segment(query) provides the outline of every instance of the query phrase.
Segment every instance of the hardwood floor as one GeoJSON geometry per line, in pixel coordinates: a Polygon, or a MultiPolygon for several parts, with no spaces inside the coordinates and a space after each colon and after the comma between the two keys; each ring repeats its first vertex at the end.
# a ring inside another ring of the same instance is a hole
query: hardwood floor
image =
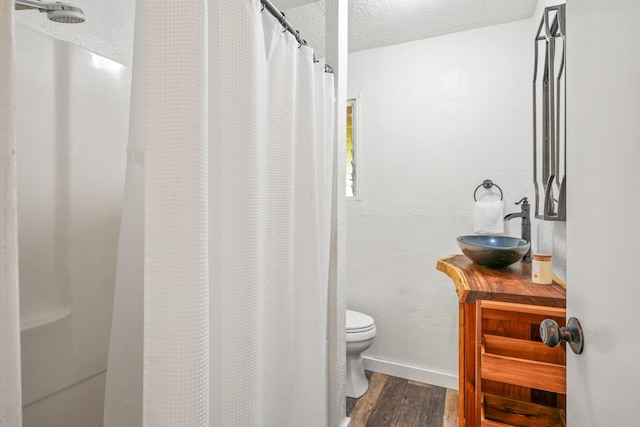
{"type": "Polygon", "coordinates": [[[371,381],[368,391],[358,399],[347,398],[347,415],[352,419],[348,427],[457,427],[458,395],[456,391],[409,380],[393,377],[378,373],[366,372],[371,381]]]}

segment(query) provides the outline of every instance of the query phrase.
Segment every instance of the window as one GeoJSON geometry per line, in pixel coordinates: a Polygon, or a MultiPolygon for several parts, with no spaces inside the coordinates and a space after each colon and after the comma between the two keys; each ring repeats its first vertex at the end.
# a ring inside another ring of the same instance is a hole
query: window
{"type": "Polygon", "coordinates": [[[356,175],[355,142],[354,121],[355,113],[354,115],[356,103],[355,99],[347,100],[347,119],[346,152],[346,197],[354,197],[356,192],[356,175]]]}

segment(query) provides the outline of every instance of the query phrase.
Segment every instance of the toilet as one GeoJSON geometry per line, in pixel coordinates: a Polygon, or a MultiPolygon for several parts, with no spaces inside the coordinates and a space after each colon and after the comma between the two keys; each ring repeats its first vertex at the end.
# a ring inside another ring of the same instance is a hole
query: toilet
{"type": "Polygon", "coordinates": [[[373,318],[365,314],[351,310],[346,310],[346,317],[346,397],[359,398],[367,391],[369,384],[365,374],[361,353],[371,346],[376,336],[376,327],[373,318]]]}

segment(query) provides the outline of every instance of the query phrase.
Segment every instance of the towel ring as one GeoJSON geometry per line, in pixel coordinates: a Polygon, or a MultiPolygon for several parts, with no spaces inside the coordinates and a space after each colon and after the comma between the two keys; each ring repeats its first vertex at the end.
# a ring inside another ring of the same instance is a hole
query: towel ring
{"type": "Polygon", "coordinates": [[[474,192],[474,201],[477,201],[476,196],[477,191],[482,187],[486,188],[484,189],[489,189],[493,187],[493,186],[497,187],[500,192],[501,198],[500,196],[500,200],[503,200],[503,193],[501,189],[497,184],[493,183],[490,179],[485,179],[487,180],[484,180],[482,184],[481,184],[477,187],[476,188],[474,192]]]}

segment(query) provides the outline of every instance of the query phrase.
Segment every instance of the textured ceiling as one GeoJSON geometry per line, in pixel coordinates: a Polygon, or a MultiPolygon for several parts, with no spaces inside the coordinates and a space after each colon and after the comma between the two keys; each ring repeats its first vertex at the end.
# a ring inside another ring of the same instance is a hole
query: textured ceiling
{"type": "MultiPolygon", "coordinates": [[[[349,0],[349,51],[356,51],[406,42],[476,28],[509,22],[530,17],[534,11],[537,0],[349,0]]],[[[74,25],[53,23],[38,11],[16,11],[15,16],[16,21],[31,28],[76,44],[126,65],[130,65],[132,56],[135,0],[72,0],[73,4],[83,8],[87,19],[85,23],[74,25]]],[[[285,12],[287,18],[315,50],[318,58],[324,57],[325,0],[271,0],[274,5],[285,12]]]]}
{"type": "MultiPolygon", "coordinates": [[[[351,52],[402,43],[477,28],[510,22],[531,17],[535,9],[537,0],[349,0],[349,51],[351,52]]],[[[325,24],[324,13],[326,0],[311,2],[304,0],[276,0],[272,2],[284,11],[289,22],[299,31],[310,46],[314,48],[318,57],[324,57],[324,28],[325,24]]]]}
{"type": "Polygon", "coordinates": [[[81,24],[61,24],[49,21],[44,13],[33,10],[27,10],[15,11],[15,21],[28,27],[60,39],[71,42],[91,51],[126,65],[130,66],[133,52],[133,32],[135,12],[135,0],[71,0],[69,3],[82,8],[86,18],[85,22],[81,24]]]}

